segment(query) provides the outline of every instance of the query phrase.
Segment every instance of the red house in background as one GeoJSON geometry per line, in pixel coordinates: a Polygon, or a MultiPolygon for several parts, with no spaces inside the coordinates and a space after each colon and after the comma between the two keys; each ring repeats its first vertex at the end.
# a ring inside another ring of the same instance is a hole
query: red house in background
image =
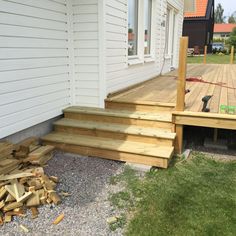
{"type": "Polygon", "coordinates": [[[194,12],[185,12],[184,18],[183,31],[183,36],[188,36],[189,38],[189,48],[193,48],[197,46],[199,47],[200,51],[202,54],[204,50],[204,46],[207,45],[208,47],[208,52],[212,51],[213,34],[214,24],[214,0],[196,0],[196,7],[194,12]]]}

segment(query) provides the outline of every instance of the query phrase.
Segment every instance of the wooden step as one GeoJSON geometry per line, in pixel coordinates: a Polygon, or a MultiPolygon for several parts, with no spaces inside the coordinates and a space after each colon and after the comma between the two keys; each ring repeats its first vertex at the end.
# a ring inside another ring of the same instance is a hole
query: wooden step
{"type": "Polygon", "coordinates": [[[167,129],[157,128],[147,128],[136,126],[130,125],[126,125],[111,123],[104,123],[93,121],[81,121],[70,119],[64,118],[54,123],[55,131],[83,135],[88,135],[96,137],[112,138],[114,139],[132,141],[145,143],[149,143],[158,144],[164,146],[173,146],[174,138],[175,140],[176,134],[171,132],[167,129]]]}
{"type": "Polygon", "coordinates": [[[54,133],[49,134],[42,138],[43,143],[55,146],[57,148],[67,152],[77,153],[77,154],[93,156],[98,157],[115,160],[124,161],[135,163],[144,164],[163,168],[167,168],[170,160],[173,154],[174,148],[172,147],[166,147],[160,146],[153,144],[143,144],[136,142],[116,140],[106,138],[94,137],[82,135],[69,134],[57,132],[52,132],[54,133]]]}
{"type": "Polygon", "coordinates": [[[109,109],[105,109],[85,107],[70,107],[64,110],[64,114],[65,118],[81,120],[88,121],[93,121],[111,123],[118,123],[128,125],[134,125],[146,127],[163,128],[169,129],[171,130],[173,126],[172,123],[172,114],[168,112],[153,113],[143,112],[121,111],[109,109]]]}
{"type": "Polygon", "coordinates": [[[109,98],[105,100],[105,108],[108,109],[122,110],[139,111],[153,112],[168,111],[173,111],[175,107],[175,104],[173,103],[164,103],[148,101],[141,101],[129,102],[118,99],[118,100],[109,99],[109,98]]]}

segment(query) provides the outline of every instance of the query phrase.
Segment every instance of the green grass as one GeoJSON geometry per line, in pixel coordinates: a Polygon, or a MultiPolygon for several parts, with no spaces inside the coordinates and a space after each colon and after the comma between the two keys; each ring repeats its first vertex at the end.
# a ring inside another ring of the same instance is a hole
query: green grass
{"type": "Polygon", "coordinates": [[[190,159],[177,164],[167,170],[163,170],[151,171],[143,180],[138,178],[135,171],[130,169],[126,169],[123,174],[116,177],[116,181],[112,181],[113,185],[122,180],[126,185],[126,190],[111,196],[112,204],[124,209],[127,213],[127,219],[130,219],[125,231],[128,236],[159,236],[171,235],[176,236],[207,235],[228,235],[236,235],[236,162],[221,162],[208,158],[201,154],[197,153],[190,159]]]}
{"type": "MultiPolygon", "coordinates": [[[[212,54],[208,54],[207,57],[207,63],[210,64],[230,64],[230,55],[220,55],[212,54]]],[[[195,56],[191,57],[188,57],[187,62],[190,63],[203,63],[203,56],[195,56]]]]}

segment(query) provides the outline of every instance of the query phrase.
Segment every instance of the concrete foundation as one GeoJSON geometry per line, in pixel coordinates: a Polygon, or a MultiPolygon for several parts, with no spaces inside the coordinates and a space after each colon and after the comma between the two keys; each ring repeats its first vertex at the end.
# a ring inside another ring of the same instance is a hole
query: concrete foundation
{"type": "Polygon", "coordinates": [[[40,137],[45,135],[51,132],[53,128],[53,123],[57,120],[61,118],[61,116],[58,116],[58,117],[51,119],[39,124],[26,129],[9,136],[2,139],[0,141],[4,141],[5,140],[9,141],[13,143],[17,143],[29,137],[33,137],[32,136],[36,137],[40,137]]]}

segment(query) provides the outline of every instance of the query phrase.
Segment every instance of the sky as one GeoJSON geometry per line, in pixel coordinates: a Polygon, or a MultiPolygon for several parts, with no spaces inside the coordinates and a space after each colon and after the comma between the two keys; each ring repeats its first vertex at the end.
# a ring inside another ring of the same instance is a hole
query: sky
{"type": "Polygon", "coordinates": [[[223,7],[225,11],[224,10],[224,15],[226,16],[230,16],[235,10],[236,12],[236,0],[215,0],[215,6],[219,5],[218,4],[218,3],[222,3],[221,4],[223,7]]]}

